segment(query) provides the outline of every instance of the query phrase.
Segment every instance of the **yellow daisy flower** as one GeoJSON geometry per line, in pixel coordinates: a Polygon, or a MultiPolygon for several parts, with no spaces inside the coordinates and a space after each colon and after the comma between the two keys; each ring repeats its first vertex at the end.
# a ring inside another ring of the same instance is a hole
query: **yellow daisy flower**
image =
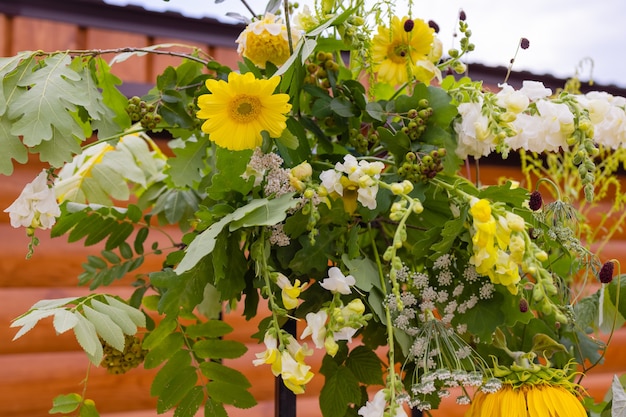
{"type": "Polygon", "coordinates": [[[472,402],[471,408],[466,412],[465,417],[581,417],[588,416],[582,405],[575,395],[563,387],[546,384],[539,384],[535,385],[526,385],[516,388],[511,385],[504,385],[499,391],[492,393],[478,392],[472,402]]]}
{"type": "Polygon", "coordinates": [[[379,26],[377,35],[372,39],[372,60],[374,64],[374,70],[378,75],[378,80],[394,85],[401,84],[413,79],[429,83],[430,79],[419,79],[430,72],[421,70],[416,63],[423,61],[428,61],[434,41],[434,31],[427,23],[420,19],[411,20],[406,17],[401,19],[393,16],[390,27],[379,26]],[[406,22],[413,21],[412,28],[406,22]]]}
{"type": "Polygon", "coordinates": [[[288,102],[289,98],[288,94],[273,94],[280,80],[277,76],[267,80],[256,79],[252,73],[240,74],[231,71],[228,77],[228,81],[210,79],[205,82],[211,94],[201,95],[198,99],[198,105],[200,109],[197,113],[197,117],[201,119],[207,119],[201,127],[202,131],[209,134],[209,139],[222,147],[232,150],[254,149],[262,144],[262,131],[267,131],[271,137],[279,137],[286,127],[286,113],[290,112],[291,106],[288,102]]]}

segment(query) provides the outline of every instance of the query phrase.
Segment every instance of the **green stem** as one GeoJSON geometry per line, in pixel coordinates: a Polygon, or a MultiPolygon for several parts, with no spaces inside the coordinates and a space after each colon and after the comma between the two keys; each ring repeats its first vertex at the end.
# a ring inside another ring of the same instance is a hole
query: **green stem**
{"type": "Polygon", "coordinates": [[[266,242],[266,229],[262,228],[260,239],[256,243],[260,245],[259,252],[259,259],[255,259],[258,265],[257,276],[261,276],[264,282],[268,295],[268,301],[271,313],[271,325],[274,330],[280,346],[281,344],[280,339],[281,329],[276,312],[281,308],[276,304],[271,287],[272,282],[271,277],[267,263],[266,242]]]}
{"type": "MultiPolygon", "coordinates": [[[[396,398],[396,383],[397,377],[395,371],[395,343],[394,330],[391,318],[391,314],[387,303],[384,303],[385,316],[386,320],[385,324],[387,332],[388,356],[388,381],[390,381],[389,386],[389,404],[395,404],[396,398]]],[[[368,231],[369,233],[375,260],[377,265],[381,289],[385,297],[387,295],[385,279],[379,254],[372,231],[371,225],[368,224],[368,231]]]]}
{"type": "Polygon", "coordinates": [[[290,54],[290,55],[293,54],[294,48],[293,50],[292,30],[290,22],[289,11],[289,4],[288,0],[284,0],[284,3],[285,23],[287,31],[288,43],[290,54]]]}

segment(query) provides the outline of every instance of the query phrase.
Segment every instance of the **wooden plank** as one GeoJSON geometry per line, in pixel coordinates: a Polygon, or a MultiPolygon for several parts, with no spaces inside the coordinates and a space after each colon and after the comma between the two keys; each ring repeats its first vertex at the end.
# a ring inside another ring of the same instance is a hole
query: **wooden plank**
{"type": "Polygon", "coordinates": [[[18,52],[28,50],[39,50],[50,51],[76,49],[80,46],[78,43],[78,29],[76,25],[26,17],[16,16],[13,20],[13,28],[12,43],[10,55],[14,55],[18,52]]]}
{"type": "Polygon", "coordinates": [[[218,47],[214,47],[209,51],[213,58],[219,62],[223,65],[227,66],[233,69],[238,69],[238,62],[242,61],[239,55],[236,50],[237,46],[233,38],[233,48],[218,47]]]}
{"type": "MultiPolygon", "coordinates": [[[[145,47],[149,45],[149,40],[145,35],[95,28],[87,28],[85,36],[86,49],[114,49],[126,47],[145,47]]],[[[151,83],[155,81],[150,79],[148,74],[149,62],[150,57],[137,57],[135,56],[123,62],[115,64],[112,68],[112,72],[126,82],[151,83]]],[[[115,56],[112,54],[104,57],[109,61],[115,56]]]]}
{"type": "Polygon", "coordinates": [[[12,20],[4,14],[0,14],[0,52],[1,56],[9,56],[13,54],[11,54],[13,34],[12,31],[12,20]]]}
{"type": "MultiPolygon", "coordinates": [[[[60,352],[43,355],[35,354],[0,355],[0,367],[4,376],[0,379],[0,416],[20,417],[44,416],[51,407],[52,399],[58,395],[82,391],[82,385],[88,366],[88,361],[83,352],[60,352]]],[[[110,375],[102,368],[91,367],[89,373],[87,397],[95,400],[102,412],[113,412],[151,408],[155,406],[155,399],[149,396],[149,387],[155,372],[136,368],[122,376],[110,375]]]]}
{"type": "MultiPolygon", "coordinates": [[[[83,270],[82,265],[87,259],[87,255],[99,255],[104,243],[86,247],[79,242],[75,243],[67,243],[67,237],[50,238],[49,231],[37,231],[40,243],[35,249],[35,253],[30,259],[26,259],[27,247],[29,241],[23,228],[14,229],[7,223],[1,222],[0,227],[0,280],[0,287],[27,287],[31,286],[60,287],[69,287],[78,285],[77,277],[83,270]]],[[[114,281],[113,285],[130,285],[138,275],[160,270],[166,254],[161,255],[147,255],[143,263],[137,270],[129,272],[125,277],[120,280],[114,281]]],[[[152,233],[148,238],[145,245],[148,249],[153,242],[158,242],[160,248],[166,248],[171,246],[169,241],[162,233],[152,233]]],[[[180,233],[177,229],[165,228],[173,237],[175,241],[180,238],[180,233]]]]}

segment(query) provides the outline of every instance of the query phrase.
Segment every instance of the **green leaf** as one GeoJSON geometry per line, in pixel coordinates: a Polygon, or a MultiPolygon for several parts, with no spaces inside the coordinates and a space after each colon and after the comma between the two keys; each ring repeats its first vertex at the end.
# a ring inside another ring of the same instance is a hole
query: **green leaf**
{"type": "Polygon", "coordinates": [[[61,334],[69,330],[74,328],[77,324],[78,320],[74,313],[68,310],[64,309],[58,309],[54,316],[53,322],[53,326],[57,334],[61,334]]]}
{"type": "Polygon", "coordinates": [[[232,340],[211,339],[207,340],[203,340],[196,342],[193,346],[193,350],[198,357],[212,359],[234,359],[242,356],[248,349],[243,343],[232,340]]]}
{"type": "Polygon", "coordinates": [[[350,369],[342,366],[337,369],[335,373],[327,379],[320,393],[319,402],[323,417],[344,417],[350,404],[358,404],[361,399],[361,393],[358,380],[350,369]]]}
{"type": "Polygon", "coordinates": [[[379,273],[375,263],[370,258],[365,258],[349,259],[347,255],[343,254],[342,259],[343,263],[349,268],[351,274],[355,279],[357,287],[365,292],[369,292],[373,286],[379,282],[379,273]]]}
{"type": "Polygon", "coordinates": [[[285,219],[288,211],[294,208],[300,203],[300,199],[294,199],[294,193],[287,193],[270,200],[265,204],[247,213],[240,218],[232,221],[229,225],[229,230],[231,232],[240,228],[255,226],[266,226],[278,224],[285,219]]]}
{"type": "Polygon", "coordinates": [[[246,169],[252,155],[252,151],[247,150],[241,151],[230,151],[220,147],[216,147],[214,153],[215,169],[215,173],[211,179],[211,183],[206,192],[215,200],[227,199],[234,192],[244,195],[248,193],[252,188],[255,182],[251,179],[246,179],[241,176],[246,172],[246,169]]]}
{"type": "Polygon", "coordinates": [[[377,102],[368,102],[366,105],[366,111],[369,116],[376,120],[380,121],[384,121],[386,116],[386,114],[381,104],[377,102]]]}
{"type": "MultiPolygon", "coordinates": [[[[109,231],[109,235],[105,245],[105,249],[109,251],[119,246],[121,251],[121,245],[130,237],[134,230],[133,224],[129,223],[118,223],[113,229],[109,231]]],[[[128,258],[132,257],[132,250],[129,257],[125,256],[123,257],[128,258]]],[[[130,249],[130,246],[127,247],[130,249]]]]}
{"type": "Polygon", "coordinates": [[[626,274],[615,276],[615,278],[607,286],[608,290],[605,296],[609,295],[608,296],[612,302],[617,308],[622,317],[626,317],[626,274]],[[618,303],[616,306],[616,301],[618,303]]]}
{"type": "Polygon", "coordinates": [[[383,385],[384,383],[382,369],[382,362],[375,352],[364,346],[358,346],[350,352],[346,362],[346,367],[351,370],[354,375],[361,383],[369,385],[383,385]]]}
{"type": "Polygon", "coordinates": [[[191,325],[186,328],[186,334],[193,339],[197,339],[202,337],[217,338],[221,337],[233,331],[233,328],[227,323],[221,320],[210,320],[199,324],[191,325]]]}
{"type": "Polygon", "coordinates": [[[96,408],[95,404],[93,401],[89,400],[85,400],[83,403],[78,417],[100,417],[100,415],[96,408]]]}
{"type": "Polygon", "coordinates": [[[69,394],[59,395],[53,399],[53,407],[49,410],[49,414],[61,413],[65,414],[70,413],[76,410],[82,403],[82,398],[80,394],[74,393],[69,394]]]}
{"type": "Polygon", "coordinates": [[[168,359],[181,349],[184,343],[184,339],[181,333],[175,332],[168,335],[157,345],[150,349],[145,358],[144,363],[144,367],[147,369],[151,369],[156,367],[164,361],[168,359]]]}
{"type": "Polygon", "coordinates": [[[166,171],[175,186],[180,187],[191,187],[198,183],[202,180],[204,171],[207,169],[207,151],[209,147],[209,141],[205,138],[197,138],[194,135],[183,142],[185,147],[171,147],[175,156],[168,159],[168,167],[166,171]]]}
{"type": "Polygon", "coordinates": [[[72,68],[81,76],[81,86],[83,93],[86,98],[86,103],[82,106],[87,112],[91,120],[91,128],[97,131],[100,138],[104,138],[112,136],[119,133],[119,125],[113,120],[117,115],[104,103],[102,90],[100,88],[96,75],[96,70],[93,60],[89,60],[88,65],[85,65],[83,57],[77,57],[72,62],[72,68]]]}
{"type": "Polygon", "coordinates": [[[191,356],[189,351],[185,350],[179,350],[161,367],[153,379],[150,389],[150,395],[155,396],[160,396],[165,389],[181,370],[186,370],[187,368],[191,368],[191,356]]]}
{"type": "Polygon", "coordinates": [[[121,310],[125,312],[128,317],[136,326],[141,327],[146,327],[146,318],[143,312],[113,297],[114,296],[104,295],[105,299],[110,306],[121,310]]]}
{"type": "Polygon", "coordinates": [[[192,218],[193,214],[198,209],[198,197],[194,190],[170,189],[158,197],[154,208],[154,212],[162,214],[169,224],[175,224],[184,219],[192,218]]]}
{"type": "Polygon", "coordinates": [[[157,401],[157,413],[161,414],[175,406],[189,393],[196,384],[197,380],[197,374],[192,366],[181,370],[167,383],[157,401]]]}
{"type": "Polygon", "coordinates": [[[110,65],[101,57],[94,58],[94,64],[96,68],[95,74],[98,85],[102,90],[102,99],[104,104],[113,111],[115,115],[112,120],[116,122],[121,129],[125,129],[131,126],[131,121],[126,109],[128,102],[127,97],[117,89],[117,85],[121,85],[122,81],[110,72],[110,65]]]}
{"type": "Polygon", "coordinates": [[[468,332],[476,335],[479,339],[484,341],[491,340],[492,334],[498,326],[504,324],[505,316],[502,312],[503,296],[499,293],[494,293],[493,298],[487,303],[479,303],[473,308],[466,311],[463,318],[464,322],[468,324],[468,332]]]}
{"type": "Polygon", "coordinates": [[[306,274],[313,270],[321,272],[327,270],[328,258],[328,248],[335,243],[338,238],[345,233],[345,228],[336,228],[319,235],[316,239],[315,244],[311,244],[310,239],[306,236],[302,236],[299,240],[302,245],[302,249],[297,252],[288,266],[298,273],[306,274]]]}
{"type": "Polygon", "coordinates": [[[23,136],[23,141],[28,147],[38,145],[43,141],[50,141],[53,137],[53,130],[58,131],[60,137],[75,137],[84,139],[83,130],[70,113],[77,111],[77,105],[89,105],[88,100],[84,93],[80,75],[70,68],[71,59],[69,54],[61,53],[52,55],[43,61],[45,65],[26,75],[17,85],[28,89],[9,109],[8,115],[12,119],[18,119],[11,130],[11,134],[23,136]]]}
{"type": "Polygon", "coordinates": [[[0,117],[0,149],[3,149],[0,153],[0,174],[5,175],[11,175],[13,172],[13,166],[12,159],[19,163],[24,164],[28,161],[28,153],[27,148],[23,145],[18,136],[10,133],[10,130],[12,125],[8,118],[0,117]]]}
{"type": "Polygon", "coordinates": [[[13,338],[13,340],[16,340],[34,328],[38,321],[44,318],[52,316],[65,309],[59,308],[37,309],[30,309],[27,313],[12,321],[10,328],[11,327],[22,327],[16,334],[13,338]]]}
{"type": "Polygon", "coordinates": [[[78,322],[74,328],[74,332],[77,340],[81,347],[87,354],[89,359],[94,365],[99,366],[103,357],[103,349],[97,333],[96,328],[88,319],[78,312],[75,312],[76,317],[78,318],[78,322]]]}
{"type": "Polygon", "coordinates": [[[184,257],[175,269],[176,273],[180,274],[191,269],[205,256],[213,251],[218,236],[226,225],[235,221],[235,226],[231,227],[231,231],[239,227],[277,224],[285,218],[287,210],[293,208],[297,205],[298,201],[292,198],[292,194],[285,194],[275,200],[261,199],[255,199],[246,205],[225,216],[217,222],[201,233],[192,241],[188,247],[184,257]]]}
{"type": "Polygon", "coordinates": [[[333,112],[342,117],[346,117],[347,118],[356,116],[353,110],[353,105],[350,101],[345,98],[341,97],[333,98],[330,104],[330,108],[333,112]]]}
{"type": "Polygon", "coordinates": [[[244,374],[237,370],[229,367],[217,362],[209,361],[200,363],[199,367],[203,375],[209,379],[215,381],[219,381],[234,384],[242,388],[250,388],[252,385],[244,374]]]}
{"type": "Polygon", "coordinates": [[[228,417],[228,414],[225,409],[222,403],[214,400],[212,398],[208,398],[205,404],[204,411],[204,417],[228,417]]]}
{"type": "Polygon", "coordinates": [[[209,395],[213,400],[232,405],[238,408],[246,409],[255,406],[257,403],[253,396],[245,389],[237,385],[218,381],[211,381],[207,383],[206,388],[209,395]]]}
{"type": "Polygon", "coordinates": [[[99,336],[108,344],[120,352],[124,350],[125,342],[124,334],[121,328],[107,315],[97,311],[86,305],[83,308],[83,312],[85,316],[94,326],[99,336]]]}
{"type": "Polygon", "coordinates": [[[46,299],[38,301],[28,310],[41,309],[39,310],[48,309],[52,309],[63,306],[69,304],[78,299],[77,297],[64,297],[66,298],[52,299],[46,299]]]}
{"type": "Polygon", "coordinates": [[[194,386],[180,402],[176,408],[174,412],[174,417],[194,417],[202,404],[204,397],[204,393],[203,388],[199,386],[194,386]]]}
{"type": "Polygon", "coordinates": [[[81,152],[80,143],[80,139],[66,134],[59,130],[55,127],[52,128],[52,135],[50,139],[31,147],[31,153],[38,153],[40,161],[46,162],[55,167],[60,167],[64,164],[72,160],[73,156],[81,152]]]}
{"type": "Polygon", "coordinates": [[[129,316],[126,311],[116,307],[111,306],[95,299],[91,301],[91,305],[93,309],[109,317],[114,323],[120,327],[124,334],[130,335],[134,335],[137,331],[137,326],[134,322],[129,316]]]}

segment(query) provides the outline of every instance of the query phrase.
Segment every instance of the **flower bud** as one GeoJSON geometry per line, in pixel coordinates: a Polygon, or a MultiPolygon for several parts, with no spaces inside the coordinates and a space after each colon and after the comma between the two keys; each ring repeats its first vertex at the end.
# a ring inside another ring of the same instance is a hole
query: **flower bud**
{"type": "Polygon", "coordinates": [[[324,344],[325,349],[328,355],[332,357],[334,357],[335,356],[337,352],[339,347],[332,335],[330,335],[326,337],[324,344]]]}
{"type": "Polygon", "coordinates": [[[291,174],[296,178],[300,180],[305,180],[311,177],[312,175],[312,167],[309,163],[305,161],[295,167],[294,166],[291,170],[291,174]]]}
{"type": "Polygon", "coordinates": [[[415,200],[412,207],[415,214],[419,214],[423,212],[424,208],[422,204],[419,200],[415,200]]]}
{"type": "Polygon", "coordinates": [[[529,206],[531,210],[536,211],[540,209],[542,205],[542,197],[540,192],[538,191],[533,191],[530,196],[529,202],[529,206]]]}
{"type": "Polygon", "coordinates": [[[612,261],[607,261],[609,262],[604,263],[598,275],[600,282],[604,284],[609,283],[613,280],[614,265],[612,261]]]}
{"type": "Polygon", "coordinates": [[[528,302],[525,298],[521,298],[519,304],[519,308],[520,312],[525,313],[527,312],[529,307],[528,302]]]}
{"type": "Polygon", "coordinates": [[[404,187],[402,183],[392,183],[390,187],[393,194],[395,195],[399,195],[404,193],[404,187]]]}
{"type": "Polygon", "coordinates": [[[521,38],[520,43],[520,47],[525,50],[529,48],[529,40],[526,38],[521,38]]]}

